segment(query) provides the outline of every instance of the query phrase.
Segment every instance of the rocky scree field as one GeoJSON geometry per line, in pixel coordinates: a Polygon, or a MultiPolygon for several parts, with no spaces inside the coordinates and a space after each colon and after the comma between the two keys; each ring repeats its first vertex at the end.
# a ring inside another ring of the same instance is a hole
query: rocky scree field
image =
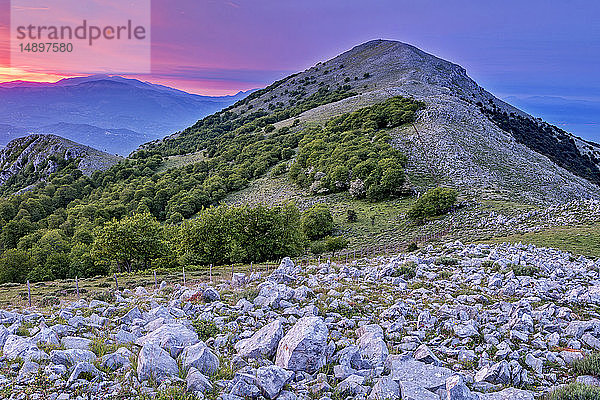
{"type": "Polygon", "coordinates": [[[236,273],[227,283],[187,286],[162,284],[154,291],[144,287],[116,292],[106,301],[82,299],[46,307],[0,310],[0,342],[3,352],[0,361],[0,397],[14,399],[100,399],[108,398],[169,399],[403,399],[494,400],[550,398],[567,399],[558,393],[598,393],[598,352],[600,348],[600,262],[556,250],[522,245],[466,245],[452,241],[439,247],[430,246],[415,253],[353,261],[349,264],[298,265],[286,257],[270,275],[236,273]]]}

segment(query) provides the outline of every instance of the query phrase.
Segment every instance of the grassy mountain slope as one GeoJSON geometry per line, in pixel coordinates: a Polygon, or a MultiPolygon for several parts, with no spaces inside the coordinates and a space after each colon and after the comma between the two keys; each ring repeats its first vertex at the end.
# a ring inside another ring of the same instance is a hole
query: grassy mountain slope
{"type": "MultiPolygon", "coordinates": [[[[597,197],[600,192],[596,184],[600,173],[598,169],[599,148],[530,116],[494,97],[469,78],[463,68],[400,42],[376,40],[358,46],[335,58],[288,77],[254,93],[216,116],[227,120],[226,127],[216,130],[236,129],[257,115],[264,120],[255,126],[257,130],[268,123],[275,123],[275,127],[292,126],[295,120],[301,121],[297,130],[315,123],[321,124],[338,115],[381,102],[393,96],[411,97],[424,102],[427,106],[418,113],[416,123],[392,131],[394,142],[408,157],[407,171],[418,191],[439,184],[464,187],[484,198],[547,203],[597,197]],[[320,105],[313,101],[310,108],[304,106],[326,89],[331,93],[344,93],[339,100],[320,105]],[[517,119],[523,123],[517,124],[503,122],[517,119]]],[[[152,148],[169,155],[201,150],[202,121],[181,133],[154,144],[152,148]]]]}

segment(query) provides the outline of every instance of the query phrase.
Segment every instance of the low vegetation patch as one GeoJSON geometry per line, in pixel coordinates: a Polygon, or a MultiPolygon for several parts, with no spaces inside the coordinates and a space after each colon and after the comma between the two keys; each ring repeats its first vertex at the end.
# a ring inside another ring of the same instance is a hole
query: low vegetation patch
{"type": "Polygon", "coordinates": [[[219,330],[214,322],[215,321],[209,321],[201,319],[196,319],[198,320],[193,321],[192,324],[200,340],[205,341],[212,337],[216,336],[219,332],[219,330]]]}
{"type": "Polygon", "coordinates": [[[113,343],[113,344],[107,342],[105,337],[94,337],[90,346],[90,350],[97,355],[96,356],[100,358],[107,354],[113,353],[118,349],[118,345],[113,343]]]}
{"type": "Polygon", "coordinates": [[[436,264],[446,266],[453,266],[458,265],[459,261],[457,259],[449,257],[441,257],[436,260],[436,264]]]}
{"type": "Polygon", "coordinates": [[[534,276],[538,273],[539,269],[535,266],[526,264],[527,265],[515,264],[513,266],[512,264],[512,269],[515,275],[518,276],[534,276]]]}
{"type": "Polygon", "coordinates": [[[588,355],[581,359],[574,361],[572,365],[573,370],[579,375],[592,375],[600,378],[600,352],[596,352],[588,355]]]}
{"type": "Polygon", "coordinates": [[[410,263],[403,264],[398,267],[392,274],[393,277],[402,277],[406,279],[410,279],[415,277],[416,275],[416,265],[413,263],[408,262],[410,263]]]}
{"type": "Polygon", "coordinates": [[[545,397],[546,400],[596,400],[600,399],[600,387],[591,386],[578,383],[573,383],[557,389],[546,396],[545,397]]]}
{"type": "Polygon", "coordinates": [[[143,400],[195,400],[198,398],[195,394],[186,392],[185,387],[181,386],[174,386],[169,388],[160,390],[155,394],[151,395],[144,395],[140,398],[143,400]]]}

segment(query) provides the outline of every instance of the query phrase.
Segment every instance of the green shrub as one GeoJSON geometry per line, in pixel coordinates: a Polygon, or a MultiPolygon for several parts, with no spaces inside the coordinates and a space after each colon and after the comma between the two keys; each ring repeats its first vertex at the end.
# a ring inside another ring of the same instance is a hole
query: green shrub
{"type": "Polygon", "coordinates": [[[441,272],[440,270],[439,277],[442,279],[448,279],[453,275],[451,271],[446,270],[442,270],[441,272]]]}
{"type": "Polygon", "coordinates": [[[353,223],[358,221],[358,217],[356,211],[352,209],[348,209],[347,212],[346,218],[347,222],[352,223],[353,223]]]}
{"type": "Polygon", "coordinates": [[[533,276],[538,272],[538,268],[535,266],[531,265],[527,265],[515,264],[517,265],[512,265],[512,269],[513,271],[516,276],[533,276]]]}
{"type": "Polygon", "coordinates": [[[272,176],[280,176],[286,173],[287,171],[287,165],[284,163],[283,163],[276,165],[271,172],[272,176]]]}
{"type": "Polygon", "coordinates": [[[415,242],[413,242],[409,244],[407,248],[407,252],[412,252],[417,251],[419,247],[418,246],[415,242]]]}
{"type": "Polygon", "coordinates": [[[194,321],[193,320],[192,324],[200,340],[205,341],[212,337],[216,336],[219,332],[219,331],[214,321],[209,321],[201,319],[198,319],[194,321]]]}
{"type": "Polygon", "coordinates": [[[323,238],[332,233],[334,225],[333,224],[333,218],[331,212],[327,206],[322,204],[317,204],[304,213],[301,219],[301,226],[304,233],[308,239],[315,240],[323,238]]]}
{"type": "Polygon", "coordinates": [[[543,398],[546,400],[600,400],[600,387],[592,386],[587,385],[579,383],[571,383],[571,384],[561,387],[555,390],[548,394],[543,398]]]}
{"type": "Polygon", "coordinates": [[[310,250],[312,254],[316,255],[320,255],[326,252],[328,250],[324,241],[315,241],[310,244],[310,250]]]}
{"type": "Polygon", "coordinates": [[[441,187],[438,187],[427,192],[416,200],[407,213],[407,215],[410,219],[417,220],[423,220],[427,218],[442,215],[448,212],[456,202],[457,198],[457,192],[453,189],[441,187]]]}
{"type": "Polygon", "coordinates": [[[30,333],[28,327],[24,325],[20,325],[17,329],[15,333],[16,335],[25,337],[29,337],[30,335],[30,333]]]}
{"type": "Polygon", "coordinates": [[[451,266],[458,265],[459,261],[459,260],[449,257],[440,257],[436,260],[436,264],[447,266],[451,266]]]}
{"type": "Polygon", "coordinates": [[[415,277],[416,275],[416,266],[414,263],[410,262],[409,263],[403,264],[398,267],[392,274],[393,277],[402,277],[406,279],[410,279],[415,277]]]}
{"type": "Polygon", "coordinates": [[[328,237],[325,239],[325,243],[326,249],[332,253],[332,257],[336,256],[335,255],[335,252],[338,251],[345,249],[348,245],[348,240],[342,236],[338,236],[336,237],[328,237]]]}
{"type": "Polygon", "coordinates": [[[581,359],[576,360],[572,363],[572,367],[575,372],[579,375],[592,375],[600,378],[600,352],[596,352],[588,355],[581,359]]]}

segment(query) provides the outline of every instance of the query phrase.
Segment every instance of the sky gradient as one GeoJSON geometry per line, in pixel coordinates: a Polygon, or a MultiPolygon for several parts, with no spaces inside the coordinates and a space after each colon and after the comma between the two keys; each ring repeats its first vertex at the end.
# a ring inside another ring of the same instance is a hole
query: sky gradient
{"type": "MultiPolygon", "coordinates": [[[[221,95],[264,86],[279,78],[334,56],[360,43],[377,38],[399,40],[465,67],[472,78],[492,93],[585,138],[600,141],[600,18],[600,3],[576,0],[570,2],[547,0],[489,2],[421,0],[417,2],[400,0],[360,1],[348,0],[247,0],[215,1],[207,0],[152,0],[152,74],[131,76],[200,94],[221,95]]],[[[32,77],[27,71],[18,71],[21,79],[52,80],[62,77],[61,71],[49,71],[32,77]]],[[[0,13],[0,36],[6,25],[5,11],[0,13]]],[[[16,79],[4,74],[0,64],[0,80],[16,79]]],[[[0,0],[0,10],[6,10],[7,0],[0,0]]]]}

